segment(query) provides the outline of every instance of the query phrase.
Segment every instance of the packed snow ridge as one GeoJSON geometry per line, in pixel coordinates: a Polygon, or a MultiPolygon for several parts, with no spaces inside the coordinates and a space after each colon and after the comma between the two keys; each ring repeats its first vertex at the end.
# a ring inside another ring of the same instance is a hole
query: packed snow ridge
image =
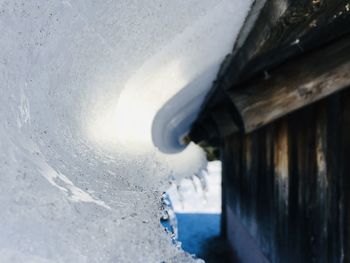
{"type": "Polygon", "coordinates": [[[198,110],[203,97],[215,78],[219,66],[225,55],[231,51],[236,36],[250,7],[251,1],[241,0],[146,0],[107,0],[103,1],[83,0],[0,0],[0,82],[0,258],[2,262],[193,262],[192,257],[176,247],[159,223],[161,194],[167,188],[169,176],[182,177],[196,172],[206,166],[204,154],[197,146],[191,145],[182,152],[177,138],[185,133],[198,110]],[[176,103],[166,104],[177,94],[182,94],[176,103]],[[161,118],[154,119],[160,109],[165,109],[161,118]],[[154,144],[166,152],[180,152],[171,155],[160,152],[154,144]]]}

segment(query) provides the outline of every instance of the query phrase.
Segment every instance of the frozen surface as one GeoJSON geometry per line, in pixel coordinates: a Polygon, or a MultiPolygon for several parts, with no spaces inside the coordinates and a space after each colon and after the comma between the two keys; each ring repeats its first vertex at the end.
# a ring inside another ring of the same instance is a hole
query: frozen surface
{"type": "MultiPolygon", "coordinates": [[[[0,262],[173,262],[192,262],[191,257],[175,247],[159,223],[161,192],[166,189],[169,176],[180,177],[197,172],[206,163],[201,152],[194,144],[178,155],[168,156],[157,151],[152,143],[151,127],[158,110],[183,88],[188,87],[201,94],[209,87],[221,60],[231,50],[235,36],[248,10],[250,1],[240,0],[191,0],[181,1],[147,0],[107,0],[103,1],[83,0],[0,0],[0,192],[0,262]]],[[[183,113],[176,107],[173,111],[180,121],[174,122],[172,114],[166,114],[155,132],[159,132],[168,123],[175,123],[178,127],[175,137],[185,131],[187,123],[181,120],[193,115],[199,102],[183,113]]],[[[161,138],[156,144],[165,149],[177,148],[161,138]]],[[[182,97],[181,103],[186,104],[193,97],[182,97]]],[[[167,127],[166,134],[172,134],[167,127]]]]}
{"type": "Polygon", "coordinates": [[[200,183],[199,179],[195,177],[193,178],[186,178],[181,181],[179,190],[174,183],[167,192],[171,200],[175,213],[192,214],[221,214],[221,161],[208,162],[206,181],[207,181],[207,189],[203,190],[200,183]],[[181,197],[183,200],[181,203],[181,197]]]}

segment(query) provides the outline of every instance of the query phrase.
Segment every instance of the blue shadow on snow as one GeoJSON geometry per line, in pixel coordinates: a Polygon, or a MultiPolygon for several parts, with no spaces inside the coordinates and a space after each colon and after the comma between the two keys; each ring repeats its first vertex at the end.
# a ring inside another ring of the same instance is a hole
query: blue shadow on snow
{"type": "Polygon", "coordinates": [[[211,239],[220,235],[220,214],[199,214],[195,213],[191,214],[187,213],[178,213],[176,214],[178,226],[178,239],[182,244],[182,248],[187,252],[199,256],[203,254],[205,247],[206,242],[211,239]]]}

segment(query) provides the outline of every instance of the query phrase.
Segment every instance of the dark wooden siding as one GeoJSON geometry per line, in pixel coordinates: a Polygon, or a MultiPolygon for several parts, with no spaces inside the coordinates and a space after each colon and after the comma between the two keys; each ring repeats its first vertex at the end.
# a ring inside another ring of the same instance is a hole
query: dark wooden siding
{"type": "Polygon", "coordinates": [[[350,90],[345,90],[285,117],[248,135],[234,135],[224,139],[222,153],[225,209],[224,207],[224,231],[231,234],[230,219],[225,211],[230,210],[246,228],[266,257],[272,262],[350,262],[350,90]]]}

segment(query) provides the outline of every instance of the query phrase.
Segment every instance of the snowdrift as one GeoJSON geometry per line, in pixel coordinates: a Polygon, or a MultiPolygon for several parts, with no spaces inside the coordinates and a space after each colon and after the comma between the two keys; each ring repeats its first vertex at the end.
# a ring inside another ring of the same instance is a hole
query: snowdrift
{"type": "Polygon", "coordinates": [[[249,8],[249,1],[231,0],[142,1],[40,0],[0,0],[0,81],[0,257],[3,262],[192,262],[192,258],[174,245],[159,223],[159,204],[162,191],[166,189],[169,173],[178,176],[194,173],[206,163],[198,148],[192,145],[181,153],[169,156],[157,150],[154,144],[164,152],[180,152],[183,148],[176,139],[185,133],[215,75],[221,61],[232,48],[234,39],[249,8]],[[173,96],[186,88],[190,95],[180,96],[177,103],[168,103],[173,96]],[[158,110],[165,107],[163,115],[155,120],[158,110]]]}

